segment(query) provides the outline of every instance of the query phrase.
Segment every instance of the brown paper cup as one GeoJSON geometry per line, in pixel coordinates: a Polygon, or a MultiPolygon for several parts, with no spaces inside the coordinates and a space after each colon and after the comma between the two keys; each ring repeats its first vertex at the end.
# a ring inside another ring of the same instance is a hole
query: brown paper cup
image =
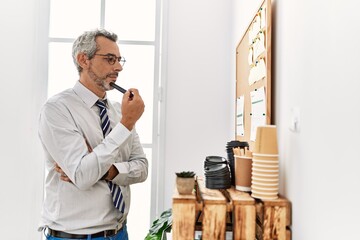
{"type": "Polygon", "coordinates": [[[253,166],[266,167],[272,168],[279,167],[279,162],[277,161],[260,161],[253,159],[253,166]]]}
{"type": "Polygon", "coordinates": [[[255,176],[257,175],[252,174],[252,182],[255,182],[261,184],[278,184],[279,182],[279,180],[277,176],[275,177],[269,178],[268,176],[268,178],[260,176],[255,176]]]}
{"type": "Polygon", "coordinates": [[[276,193],[277,195],[278,191],[278,187],[276,186],[274,187],[273,185],[272,187],[268,186],[261,186],[254,184],[251,187],[253,192],[254,191],[255,191],[266,194],[267,193],[276,193]]]}
{"type": "Polygon", "coordinates": [[[260,181],[252,180],[252,187],[255,186],[253,187],[264,188],[276,188],[274,187],[278,188],[279,184],[278,182],[266,182],[266,181],[264,182],[260,181]]]}
{"type": "Polygon", "coordinates": [[[235,181],[236,189],[241,191],[250,192],[251,190],[252,162],[252,158],[250,157],[234,155],[235,161],[235,181]]]}
{"type": "Polygon", "coordinates": [[[278,159],[278,154],[265,154],[253,153],[253,159],[258,160],[276,161],[278,161],[279,157],[278,159]]]}
{"type": "Polygon", "coordinates": [[[255,191],[253,192],[252,192],[251,196],[258,199],[265,200],[273,200],[278,199],[278,194],[276,193],[272,193],[268,194],[260,193],[255,191]]]}
{"type": "Polygon", "coordinates": [[[258,178],[268,181],[278,181],[279,177],[280,176],[276,173],[265,173],[256,171],[252,171],[252,178],[255,179],[253,178],[257,178],[260,179],[258,178]]]}
{"type": "Polygon", "coordinates": [[[254,172],[266,174],[279,174],[279,169],[277,168],[269,169],[271,168],[265,168],[253,167],[252,170],[252,172],[254,172]]]}
{"type": "Polygon", "coordinates": [[[279,169],[279,165],[278,162],[270,163],[265,163],[265,164],[258,162],[253,161],[252,166],[254,168],[263,169],[274,170],[279,169]]]}
{"type": "Polygon", "coordinates": [[[277,133],[277,129],[275,125],[268,125],[264,126],[260,126],[257,128],[256,137],[253,153],[268,154],[278,154],[277,133]]]}

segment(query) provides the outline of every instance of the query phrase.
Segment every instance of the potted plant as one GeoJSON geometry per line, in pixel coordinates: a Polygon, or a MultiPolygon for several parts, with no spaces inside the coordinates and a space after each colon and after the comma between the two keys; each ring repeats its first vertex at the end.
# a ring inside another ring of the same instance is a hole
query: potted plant
{"type": "Polygon", "coordinates": [[[184,171],[176,173],[176,186],[179,193],[180,194],[191,194],[194,188],[195,184],[195,173],[192,171],[184,171]]]}

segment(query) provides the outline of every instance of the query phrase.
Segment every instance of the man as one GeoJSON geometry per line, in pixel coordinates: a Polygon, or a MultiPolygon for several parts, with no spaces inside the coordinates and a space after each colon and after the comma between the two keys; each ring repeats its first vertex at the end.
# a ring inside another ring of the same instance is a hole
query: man
{"type": "Polygon", "coordinates": [[[44,149],[47,173],[45,187],[45,198],[43,206],[40,228],[44,230],[48,239],[105,239],[109,236],[116,240],[127,239],[126,220],[130,205],[130,189],[129,185],[145,181],[148,173],[148,163],[140,143],[139,137],[135,130],[135,124],[144,111],[144,103],[137,89],[130,89],[124,94],[121,104],[113,104],[107,100],[106,91],[113,89],[109,84],[117,80],[118,73],[122,71],[125,60],[121,55],[117,43],[117,35],[102,29],[86,32],[77,38],[73,45],[73,59],[80,77],[73,88],[64,91],[54,96],[47,101],[41,111],[39,122],[39,136],[44,149]]]}

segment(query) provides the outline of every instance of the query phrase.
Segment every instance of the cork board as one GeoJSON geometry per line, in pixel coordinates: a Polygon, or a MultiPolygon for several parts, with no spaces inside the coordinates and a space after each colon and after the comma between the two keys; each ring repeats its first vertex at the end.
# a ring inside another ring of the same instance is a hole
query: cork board
{"type": "Polygon", "coordinates": [[[240,41],[236,49],[236,103],[235,130],[236,139],[240,141],[247,141],[250,146],[250,150],[252,150],[256,136],[256,130],[258,126],[271,124],[271,0],[264,0],[251,20],[247,29],[240,41]]]}

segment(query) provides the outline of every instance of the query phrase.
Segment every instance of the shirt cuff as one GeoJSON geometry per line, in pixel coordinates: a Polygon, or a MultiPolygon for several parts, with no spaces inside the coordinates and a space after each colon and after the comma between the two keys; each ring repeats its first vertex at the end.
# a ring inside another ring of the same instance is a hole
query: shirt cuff
{"type": "Polygon", "coordinates": [[[126,127],[120,123],[118,123],[111,131],[107,136],[106,138],[110,138],[116,143],[119,145],[126,141],[132,133],[126,127]]]}
{"type": "Polygon", "coordinates": [[[115,163],[113,165],[117,168],[118,172],[118,175],[111,181],[119,185],[128,185],[126,184],[126,180],[127,178],[129,173],[128,164],[127,162],[123,162],[119,163],[115,163]]]}

